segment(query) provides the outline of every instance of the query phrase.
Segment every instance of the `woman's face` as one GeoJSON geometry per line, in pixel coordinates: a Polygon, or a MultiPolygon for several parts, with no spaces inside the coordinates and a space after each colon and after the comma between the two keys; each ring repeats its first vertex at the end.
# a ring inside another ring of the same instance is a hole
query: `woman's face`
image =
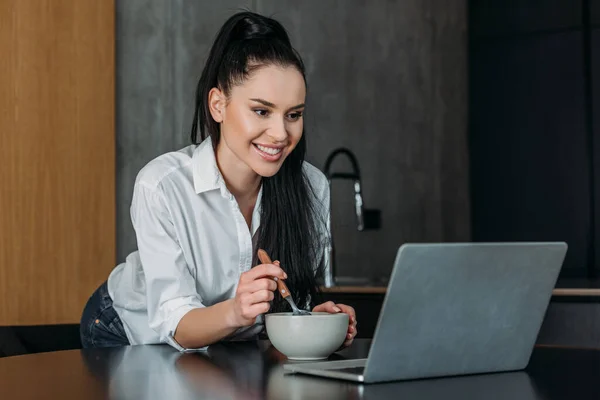
{"type": "Polygon", "coordinates": [[[266,177],[276,175],[285,159],[293,150],[301,138],[303,130],[303,115],[306,92],[304,77],[295,67],[264,66],[254,71],[243,83],[232,88],[229,98],[225,98],[224,93],[214,88],[209,95],[209,103],[212,116],[220,124],[221,134],[218,155],[241,162],[257,174],[266,177]]]}

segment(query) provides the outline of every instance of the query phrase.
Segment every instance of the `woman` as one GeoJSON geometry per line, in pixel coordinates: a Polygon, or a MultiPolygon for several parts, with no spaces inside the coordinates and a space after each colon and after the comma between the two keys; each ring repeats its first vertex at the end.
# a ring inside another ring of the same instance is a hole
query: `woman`
{"type": "MultiPolygon", "coordinates": [[[[84,347],[95,347],[159,343],[168,343],[181,351],[202,348],[218,341],[256,338],[264,327],[263,315],[268,312],[290,310],[276,290],[275,276],[285,280],[297,303],[309,309],[317,295],[317,277],[321,271],[328,239],[329,193],[327,181],[322,173],[304,161],[306,146],[303,123],[306,88],[304,64],[292,46],[285,30],[276,20],[244,11],[227,20],[215,40],[197,87],[196,107],[191,136],[193,145],[160,156],[146,165],[136,177],[131,208],[131,216],[139,248],[112,271],[108,279],[89,299],[81,319],[81,339],[84,347]],[[273,264],[259,264],[257,253],[258,248],[264,248],[274,260],[273,264]]],[[[352,307],[328,302],[314,306],[313,311],[344,312],[351,316],[345,346],[349,346],[356,334],[356,318],[352,307]]]]}

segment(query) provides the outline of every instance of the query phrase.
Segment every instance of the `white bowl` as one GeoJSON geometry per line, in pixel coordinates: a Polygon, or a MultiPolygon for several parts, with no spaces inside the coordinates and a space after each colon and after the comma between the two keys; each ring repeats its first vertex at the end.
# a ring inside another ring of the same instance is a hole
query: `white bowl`
{"type": "Polygon", "coordinates": [[[322,312],[311,312],[311,315],[294,315],[290,313],[275,313],[266,315],[265,320],[267,334],[272,345],[291,360],[318,360],[327,358],[341,346],[345,340],[349,322],[348,314],[342,313],[333,314],[322,312]]]}

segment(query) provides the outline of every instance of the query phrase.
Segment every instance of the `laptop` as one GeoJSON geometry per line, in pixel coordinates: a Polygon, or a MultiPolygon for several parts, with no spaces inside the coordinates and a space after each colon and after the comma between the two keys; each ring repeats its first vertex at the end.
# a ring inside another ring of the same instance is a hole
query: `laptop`
{"type": "Polygon", "coordinates": [[[405,244],[399,248],[367,358],[363,359],[292,363],[284,363],[284,371],[367,383],[524,370],[528,364],[567,250],[565,242],[520,243],[473,243],[405,244]]]}

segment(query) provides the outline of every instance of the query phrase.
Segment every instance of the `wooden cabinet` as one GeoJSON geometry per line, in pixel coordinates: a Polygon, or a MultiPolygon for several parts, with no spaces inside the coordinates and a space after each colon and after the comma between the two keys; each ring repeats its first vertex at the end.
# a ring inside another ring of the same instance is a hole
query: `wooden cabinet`
{"type": "Polygon", "coordinates": [[[115,265],[115,144],[114,1],[46,0],[3,0],[0,4],[0,188],[0,325],[23,325],[77,323],[86,300],[115,265]]]}

